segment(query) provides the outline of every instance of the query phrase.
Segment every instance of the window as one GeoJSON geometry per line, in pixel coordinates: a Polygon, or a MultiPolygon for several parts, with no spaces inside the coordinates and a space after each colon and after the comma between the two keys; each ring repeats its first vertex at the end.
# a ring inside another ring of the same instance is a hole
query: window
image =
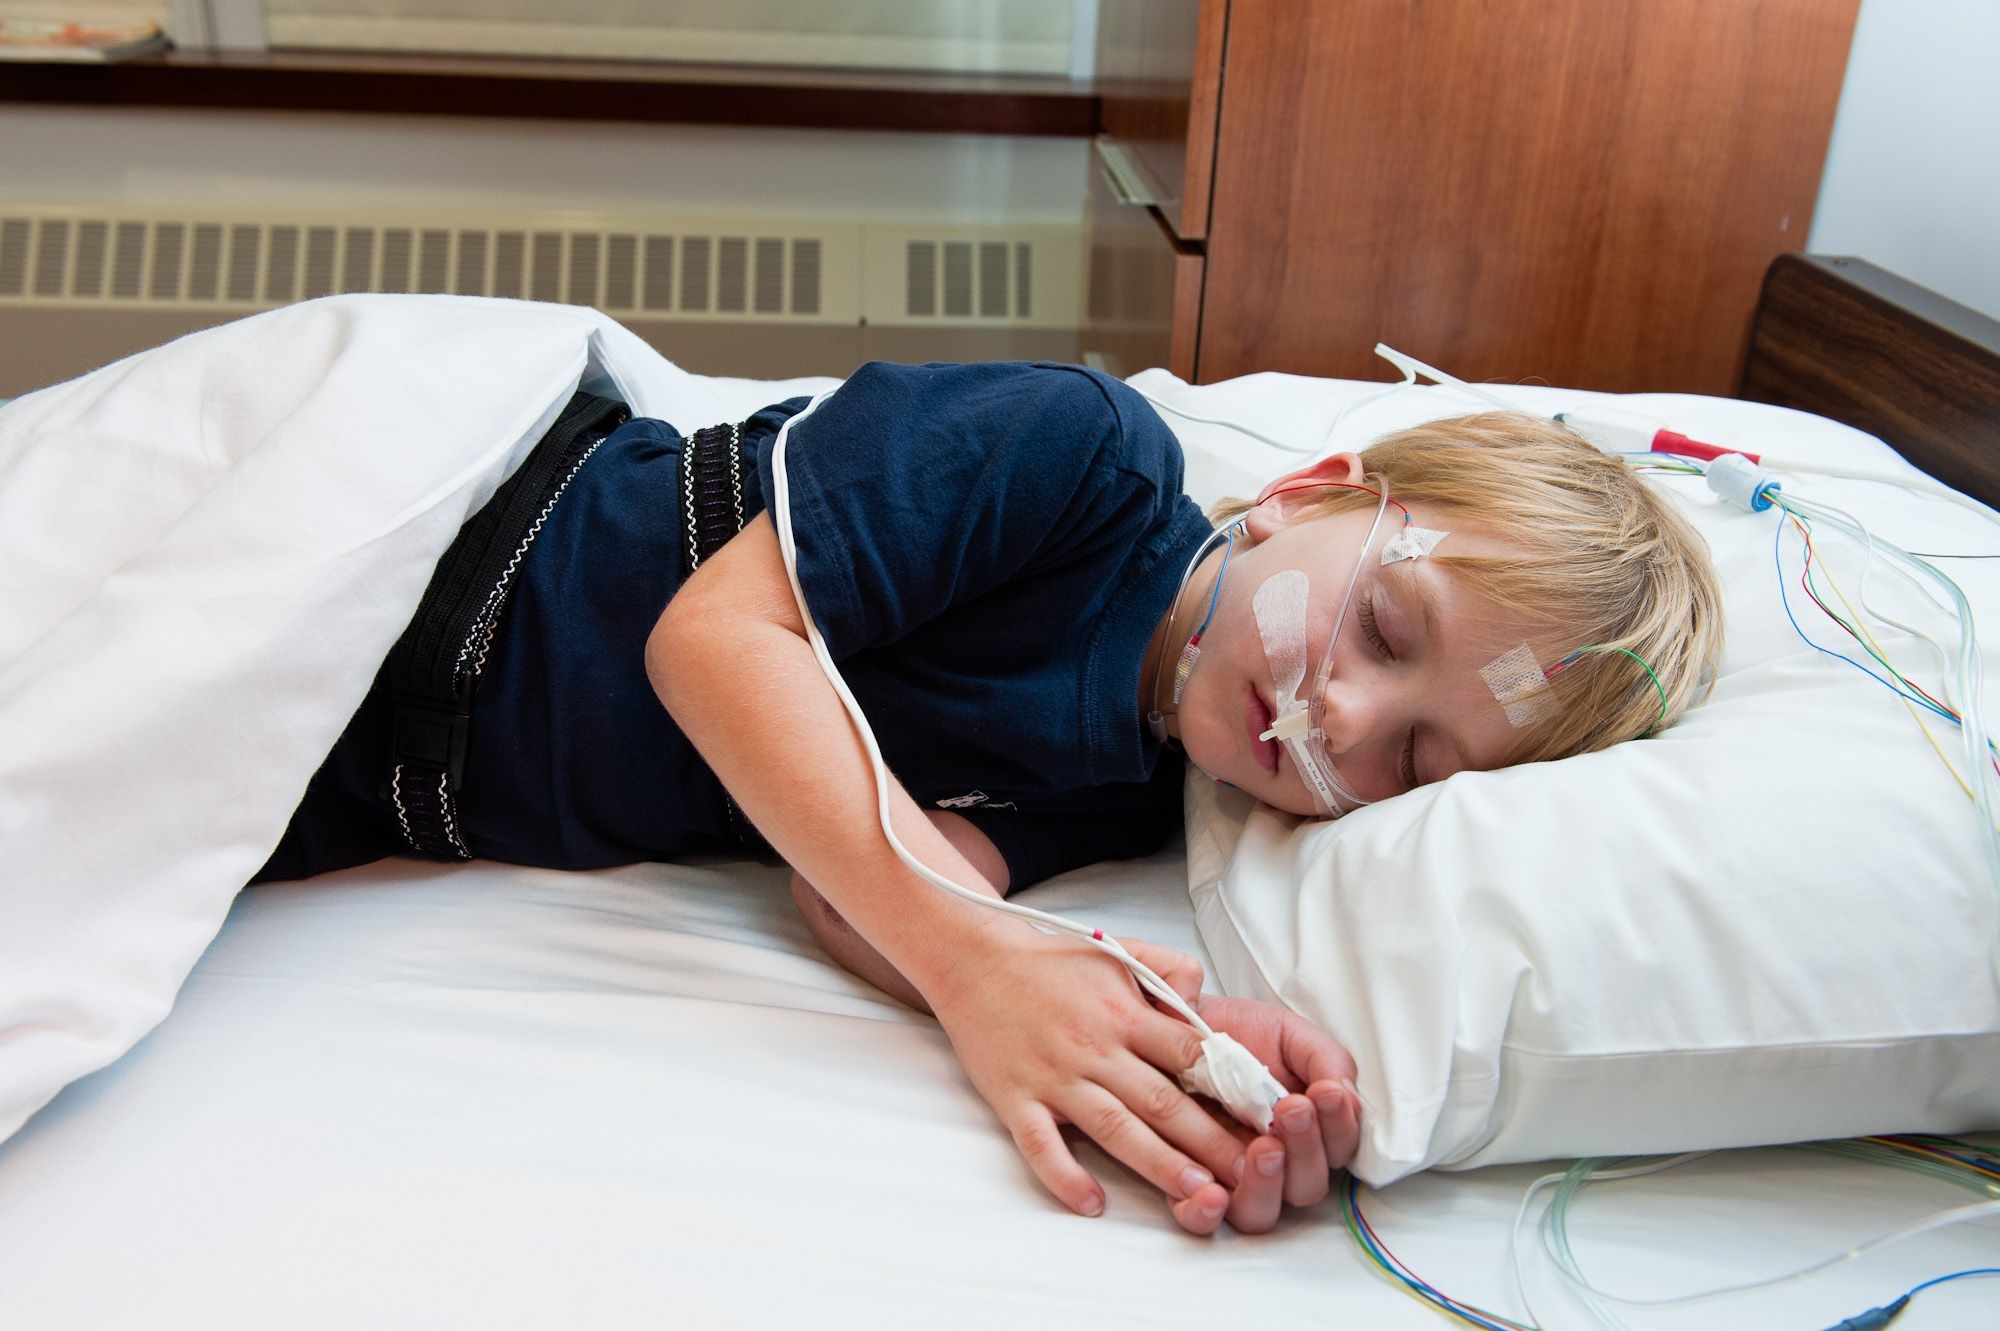
{"type": "MultiPolygon", "coordinates": [[[[171,28],[190,36],[206,28],[221,46],[258,45],[241,34],[259,32],[270,47],[417,51],[846,67],[978,73],[1060,75],[1089,70],[1097,0],[572,0],[554,7],[541,0],[173,0],[171,28]]],[[[57,10],[83,6],[44,2],[57,10]]]]}

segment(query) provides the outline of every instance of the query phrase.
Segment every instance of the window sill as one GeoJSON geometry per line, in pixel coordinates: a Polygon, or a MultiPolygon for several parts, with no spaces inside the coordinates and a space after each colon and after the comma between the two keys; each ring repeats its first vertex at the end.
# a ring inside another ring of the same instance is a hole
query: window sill
{"type": "Polygon", "coordinates": [[[78,105],[324,111],[805,128],[1088,137],[1098,130],[1099,97],[1090,84],[1050,78],[418,54],[284,51],[247,53],[171,53],[110,64],[0,63],[0,102],[78,105]]]}

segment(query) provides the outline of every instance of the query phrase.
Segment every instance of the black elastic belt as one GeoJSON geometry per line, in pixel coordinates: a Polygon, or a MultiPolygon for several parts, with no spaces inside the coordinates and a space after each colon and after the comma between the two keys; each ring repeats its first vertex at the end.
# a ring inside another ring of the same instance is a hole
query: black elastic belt
{"type": "Polygon", "coordinates": [[[455,794],[463,783],[465,753],[477,681],[521,560],[567,485],[602,440],[630,415],[621,403],[578,392],[518,469],[462,528],[440,562],[411,623],[386,660],[384,675],[392,690],[392,753],[385,795],[392,800],[406,842],[416,854],[449,859],[471,859],[457,825],[455,794]]]}
{"type": "MultiPolygon", "coordinates": [[[[740,425],[726,424],[702,428],[687,439],[683,453],[681,492],[688,575],[746,525],[740,425]]],[[[769,853],[771,848],[725,791],[724,802],[733,835],[740,846],[756,854],[769,853]]]]}

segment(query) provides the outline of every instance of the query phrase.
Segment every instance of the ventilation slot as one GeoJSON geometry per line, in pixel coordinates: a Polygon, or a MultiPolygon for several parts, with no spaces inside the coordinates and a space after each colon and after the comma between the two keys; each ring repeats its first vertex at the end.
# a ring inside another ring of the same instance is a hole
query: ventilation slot
{"type": "Polygon", "coordinates": [[[1041,327],[1074,327],[1062,274],[1083,267],[1069,230],[1048,225],[1008,229],[823,219],[812,221],[613,218],[586,224],[571,216],[525,214],[499,219],[410,216],[161,214],[135,209],[57,210],[24,205],[0,211],[0,304],[181,308],[218,317],[342,292],[449,293],[597,306],[617,317],[672,321],[804,321],[847,325],[949,322],[967,325],[1023,325],[1041,304],[1041,327]],[[1047,274],[1037,295],[1036,251],[1047,274]]]}
{"type": "Polygon", "coordinates": [[[905,247],[905,311],[909,316],[1002,321],[1026,319],[1031,315],[1031,244],[993,241],[948,240],[944,241],[912,240],[905,247]]]}
{"type": "Polygon", "coordinates": [[[161,221],[0,218],[0,297],[272,305],[342,292],[451,293],[567,302],[620,311],[672,312],[678,288],[682,311],[757,316],[818,315],[822,307],[823,244],[817,239],[644,235],[627,232],[501,230],[161,221]]]}
{"type": "Polygon", "coordinates": [[[69,249],[70,226],[67,221],[46,220],[41,224],[35,263],[34,291],[36,295],[59,295],[63,288],[69,249]]]}
{"type": "Polygon", "coordinates": [[[31,224],[25,219],[7,219],[0,222],[0,295],[19,295],[25,292],[31,231],[31,224]]]}
{"type": "Polygon", "coordinates": [[[821,242],[802,239],[792,242],[791,304],[793,312],[799,314],[817,314],[820,309],[821,287],[821,242]]]}

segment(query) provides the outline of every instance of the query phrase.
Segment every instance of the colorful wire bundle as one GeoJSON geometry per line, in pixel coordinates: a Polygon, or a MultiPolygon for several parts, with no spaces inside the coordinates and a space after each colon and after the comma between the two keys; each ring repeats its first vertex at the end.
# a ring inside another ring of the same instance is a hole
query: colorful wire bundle
{"type": "MultiPolygon", "coordinates": [[[[1988,1196],[2000,1196],[2000,1149],[1940,1136],[1898,1135],[1806,1144],[1789,1149],[1808,1150],[1875,1164],[1896,1165],[1964,1186],[1988,1196]]],[[[1368,1261],[1409,1295],[1456,1322],[1490,1331],[1539,1331],[1533,1322],[1515,1320],[1450,1296],[1425,1281],[1387,1247],[1361,1210],[1358,1183],[1350,1174],[1340,1192],[1341,1214],[1349,1234],[1368,1261]]],[[[1558,1190],[1542,1221],[1544,1239],[1558,1259],[1558,1268],[1574,1266],[1567,1239],[1567,1206],[1577,1189],[1587,1182],[1652,1172],[1697,1157],[1684,1155],[1633,1167],[1633,1160],[1590,1159],[1579,1162],[1563,1174],[1546,1176],[1528,1192],[1558,1182],[1558,1190]]],[[[1645,1301],[1622,1299],[1590,1287],[1573,1268],[1563,1272],[1586,1297],[1641,1306],[1671,1306],[1793,1281],[1895,1239],[1937,1227],[1934,1223],[1904,1230],[1813,1266],[1765,1281],[1669,1299],[1645,1301]]],[[[1952,1272],[1924,1281],[1877,1310],[1883,1324],[1915,1296],[1934,1286],[1962,1279],[2000,1275],[2000,1267],[1979,1267],[1952,1272]]],[[[1600,1309],[1608,1325],[1617,1325],[1600,1309]]]]}
{"type": "MultiPolygon", "coordinates": [[[[1958,712],[1903,675],[1887,658],[1886,653],[1861,622],[1861,617],[1821,564],[1821,572],[1853,620],[1838,614],[1820,593],[1813,576],[1817,556],[1810,520],[1780,498],[1773,496],[1801,538],[1803,555],[1798,584],[1818,609],[1856,641],[1889,677],[1885,678],[1855,658],[1816,643],[1799,624],[1785,589],[1782,559],[1783,523],[1774,530],[1773,560],[1778,570],[1781,601],[1799,638],[1818,651],[1850,665],[1898,695],[1909,706],[1923,708],[1956,725],[1963,723],[1958,712]]],[[[2000,773],[2000,758],[1994,758],[1995,771],[2000,773]]]]}
{"type": "Polygon", "coordinates": [[[1483,1328],[1487,1331],[1537,1331],[1532,1325],[1512,1320],[1444,1294],[1420,1278],[1386,1248],[1359,1208],[1359,1182],[1350,1174],[1340,1192],[1341,1213],[1348,1232],[1367,1259],[1408,1295],[1463,1324],[1483,1328]]]}

